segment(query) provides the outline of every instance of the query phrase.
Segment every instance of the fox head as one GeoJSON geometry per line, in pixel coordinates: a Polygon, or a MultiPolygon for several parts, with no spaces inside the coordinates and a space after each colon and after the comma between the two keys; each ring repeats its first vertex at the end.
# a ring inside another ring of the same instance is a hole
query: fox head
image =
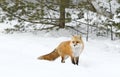
{"type": "Polygon", "coordinates": [[[80,47],[81,47],[82,41],[82,37],[79,35],[76,35],[72,36],[71,42],[71,46],[75,48],[80,47]]]}

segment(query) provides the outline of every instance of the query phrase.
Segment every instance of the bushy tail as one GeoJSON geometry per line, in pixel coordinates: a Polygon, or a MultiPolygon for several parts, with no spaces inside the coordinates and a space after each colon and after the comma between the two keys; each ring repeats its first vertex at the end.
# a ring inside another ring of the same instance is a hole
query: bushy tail
{"type": "Polygon", "coordinates": [[[48,54],[38,57],[38,59],[42,60],[46,60],[53,61],[54,60],[60,56],[58,53],[56,49],[54,49],[54,51],[48,54]]]}

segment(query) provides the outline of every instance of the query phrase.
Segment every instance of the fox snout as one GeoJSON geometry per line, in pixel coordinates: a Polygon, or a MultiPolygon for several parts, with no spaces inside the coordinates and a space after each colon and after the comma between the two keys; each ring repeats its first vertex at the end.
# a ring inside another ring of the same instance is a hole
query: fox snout
{"type": "Polygon", "coordinates": [[[77,44],[72,45],[75,47],[77,44]]]}

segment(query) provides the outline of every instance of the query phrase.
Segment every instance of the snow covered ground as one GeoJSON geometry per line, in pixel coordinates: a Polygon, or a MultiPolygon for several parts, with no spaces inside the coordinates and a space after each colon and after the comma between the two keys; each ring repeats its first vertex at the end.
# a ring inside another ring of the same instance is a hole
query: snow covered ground
{"type": "Polygon", "coordinates": [[[50,52],[62,41],[71,39],[69,38],[71,37],[52,37],[48,36],[45,34],[44,36],[31,34],[32,33],[25,33],[21,34],[0,34],[0,77],[120,77],[120,40],[112,41],[111,41],[108,39],[89,39],[88,43],[87,41],[86,43],[85,38],[83,38],[85,43],[85,47],[84,51],[80,57],[80,61],[79,66],[73,65],[70,60],[70,58],[66,60],[66,63],[61,63],[59,57],[57,60],[50,62],[51,61],[37,60],[38,55],[39,56],[50,52]]]}

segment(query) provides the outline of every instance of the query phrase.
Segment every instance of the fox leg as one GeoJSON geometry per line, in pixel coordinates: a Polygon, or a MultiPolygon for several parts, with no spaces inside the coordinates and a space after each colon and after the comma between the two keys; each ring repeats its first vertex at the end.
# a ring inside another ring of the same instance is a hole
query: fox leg
{"type": "Polygon", "coordinates": [[[75,59],[74,57],[71,57],[71,60],[73,64],[76,64],[75,59]]]}
{"type": "Polygon", "coordinates": [[[61,63],[65,63],[65,59],[63,55],[61,58],[61,63]]]}
{"type": "Polygon", "coordinates": [[[78,65],[79,63],[79,57],[75,57],[75,61],[76,63],[74,64],[78,65]]]}
{"type": "Polygon", "coordinates": [[[70,56],[62,56],[61,59],[62,57],[61,62],[64,63],[65,63],[65,60],[70,56]]]}

